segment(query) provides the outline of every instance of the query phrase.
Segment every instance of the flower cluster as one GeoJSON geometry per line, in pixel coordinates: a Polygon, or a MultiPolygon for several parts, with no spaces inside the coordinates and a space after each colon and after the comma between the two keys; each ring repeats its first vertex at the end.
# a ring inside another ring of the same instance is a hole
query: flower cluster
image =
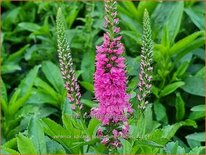
{"type": "Polygon", "coordinates": [[[96,64],[96,70],[94,79],[95,95],[96,99],[100,102],[99,108],[95,109],[94,108],[92,112],[98,119],[102,120],[103,125],[107,125],[111,122],[117,123],[118,122],[127,120],[124,114],[128,112],[131,114],[132,110],[129,103],[129,95],[126,94],[126,82],[124,59],[121,55],[123,52],[123,45],[119,42],[121,38],[122,37],[114,38],[112,42],[106,33],[105,35],[104,33],[104,42],[102,46],[97,47],[96,64]]]}
{"type": "Polygon", "coordinates": [[[96,71],[94,76],[94,80],[95,96],[99,103],[99,108],[92,108],[91,115],[102,121],[103,127],[100,127],[97,134],[102,137],[102,143],[106,145],[111,145],[115,147],[120,147],[120,142],[118,137],[126,138],[126,134],[127,134],[129,130],[129,126],[127,120],[127,114],[132,114],[132,109],[129,102],[129,96],[126,92],[126,77],[124,59],[122,55],[124,51],[124,45],[120,42],[122,37],[118,35],[120,29],[117,25],[119,20],[116,18],[117,14],[116,9],[117,11],[116,1],[112,0],[106,0],[105,3],[105,13],[106,11],[105,20],[105,27],[108,31],[104,35],[104,41],[101,46],[97,46],[96,63],[96,71]],[[109,137],[110,134],[113,137],[109,137]]]}
{"type": "Polygon", "coordinates": [[[143,36],[142,40],[144,41],[142,43],[141,58],[140,66],[139,81],[138,85],[139,91],[137,98],[140,103],[138,106],[139,109],[145,109],[148,102],[147,98],[151,91],[152,83],[151,85],[152,79],[152,73],[153,69],[152,65],[153,57],[153,45],[151,37],[151,32],[150,21],[148,13],[146,9],[145,9],[143,21],[143,36]]]}
{"type": "MultiPolygon", "coordinates": [[[[105,0],[105,23],[104,25],[107,30],[104,36],[103,44],[96,47],[96,70],[94,76],[94,89],[95,97],[99,103],[99,106],[91,109],[91,116],[100,120],[102,124],[97,131],[97,136],[101,138],[101,143],[113,149],[115,149],[121,146],[120,138],[124,138],[127,139],[129,130],[128,117],[133,111],[129,102],[130,96],[126,92],[126,83],[127,83],[125,67],[125,58],[123,57],[124,47],[121,42],[122,36],[119,35],[120,29],[118,26],[119,20],[117,17],[117,6],[115,0],[105,0]]],[[[67,98],[72,104],[72,109],[81,113],[82,105],[80,102],[81,95],[73,67],[70,49],[65,36],[65,31],[61,9],[59,9],[57,15],[57,39],[60,67],[65,83],[65,87],[67,91],[67,98]]],[[[139,101],[138,108],[144,109],[148,103],[148,99],[147,98],[151,91],[152,73],[153,68],[152,65],[152,50],[153,48],[151,36],[151,30],[148,12],[145,9],[143,24],[143,40],[142,44],[140,68],[138,88],[139,88],[139,92],[137,98],[139,101]]]]}
{"type": "Polygon", "coordinates": [[[67,96],[68,100],[72,103],[72,106],[71,106],[73,110],[78,110],[82,109],[82,104],[80,104],[80,98],[81,96],[79,88],[73,67],[73,63],[72,61],[70,48],[68,43],[66,39],[65,33],[65,29],[64,25],[62,12],[60,8],[59,7],[57,14],[57,43],[59,59],[61,72],[64,80],[65,81],[65,85],[64,85],[67,91],[67,96]]]}

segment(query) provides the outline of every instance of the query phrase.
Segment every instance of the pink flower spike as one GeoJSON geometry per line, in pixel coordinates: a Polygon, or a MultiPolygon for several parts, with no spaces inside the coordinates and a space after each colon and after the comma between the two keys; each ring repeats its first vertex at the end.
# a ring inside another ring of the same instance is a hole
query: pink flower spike
{"type": "Polygon", "coordinates": [[[142,87],[142,85],[140,81],[138,84],[139,87],[142,87]]]}
{"type": "Polygon", "coordinates": [[[121,137],[126,138],[129,130],[128,126],[123,123],[128,121],[128,117],[133,111],[129,102],[129,96],[126,91],[127,89],[127,80],[124,59],[123,55],[124,47],[121,41],[122,36],[119,35],[120,29],[117,25],[119,21],[119,18],[116,18],[117,12],[116,0],[105,0],[105,23],[107,24],[107,28],[106,33],[104,33],[103,41],[103,45],[96,47],[96,68],[94,76],[94,91],[95,97],[98,103],[98,107],[91,109],[91,116],[93,116],[97,119],[101,121],[101,127],[105,127],[104,128],[105,133],[100,130],[97,131],[97,135],[103,135],[101,142],[103,144],[110,147],[116,148],[121,146],[121,142],[119,140],[120,134],[121,132],[121,137]],[[105,56],[101,56],[102,53],[105,56]],[[115,123],[115,126],[112,125],[115,123]],[[121,127],[124,126],[124,128],[121,127]]]}
{"type": "Polygon", "coordinates": [[[115,18],[117,19],[114,19],[114,23],[117,24],[119,22],[119,18],[115,18]]]}
{"type": "Polygon", "coordinates": [[[119,27],[115,27],[113,31],[115,32],[113,33],[119,33],[120,32],[120,28],[119,27]]]}
{"type": "Polygon", "coordinates": [[[101,143],[105,145],[106,144],[108,143],[109,139],[108,137],[104,137],[101,142],[101,143]]]}
{"type": "Polygon", "coordinates": [[[81,103],[80,108],[80,110],[83,109],[83,105],[81,103]]]}
{"type": "Polygon", "coordinates": [[[152,76],[149,76],[148,79],[149,82],[153,81],[152,80],[152,76]]]}
{"type": "Polygon", "coordinates": [[[113,66],[111,64],[107,64],[106,66],[107,68],[111,68],[113,66]]]}
{"type": "MultiPolygon", "coordinates": [[[[114,38],[115,43],[117,41],[120,41],[122,38],[122,36],[118,36],[120,37],[114,38]]],[[[119,43],[119,45],[120,45],[120,44],[119,43]]],[[[117,44],[117,46],[118,46],[118,45],[117,44]]]]}
{"type": "Polygon", "coordinates": [[[114,129],[112,132],[114,136],[115,140],[118,136],[118,131],[114,129]]]}
{"type": "Polygon", "coordinates": [[[103,17],[105,18],[105,23],[109,23],[110,22],[107,16],[103,17]]]}
{"type": "Polygon", "coordinates": [[[141,100],[141,98],[139,94],[138,93],[137,97],[140,102],[141,100]]]}
{"type": "MultiPolygon", "coordinates": [[[[64,81],[64,86],[67,92],[67,97],[70,102],[72,102],[72,104],[79,103],[81,95],[80,93],[79,86],[76,79],[75,74],[73,67],[73,63],[72,61],[71,54],[68,42],[66,37],[64,24],[63,20],[64,18],[61,10],[59,7],[57,14],[57,29],[56,27],[57,33],[57,47],[58,55],[60,66],[61,73],[64,81]]],[[[77,105],[76,107],[72,106],[70,107],[73,109],[79,109],[79,107],[77,105]]]]}
{"type": "Polygon", "coordinates": [[[152,85],[150,84],[146,84],[146,88],[149,89],[150,89],[152,85]]]}
{"type": "Polygon", "coordinates": [[[148,100],[147,99],[150,93],[151,93],[152,83],[151,85],[152,77],[152,73],[153,69],[152,65],[153,59],[153,45],[151,28],[150,23],[149,15],[146,9],[145,10],[143,20],[143,33],[142,48],[140,56],[141,57],[140,64],[140,69],[139,78],[141,82],[142,87],[138,84],[139,89],[139,93],[137,97],[138,100],[142,102],[139,105],[138,103],[138,108],[143,109],[145,109],[147,104],[148,104],[148,100]]]}
{"type": "Polygon", "coordinates": [[[98,138],[99,137],[103,136],[103,132],[102,132],[101,128],[98,128],[97,133],[98,138]]]}
{"type": "Polygon", "coordinates": [[[153,67],[149,67],[148,70],[151,71],[153,70],[153,67]]]}
{"type": "Polygon", "coordinates": [[[111,60],[113,61],[117,59],[117,57],[116,56],[112,56],[111,60]]]}
{"type": "Polygon", "coordinates": [[[117,15],[117,12],[113,12],[112,15],[114,17],[118,16],[117,15]]]}
{"type": "Polygon", "coordinates": [[[75,105],[71,105],[71,109],[74,110],[75,110],[76,106],[75,105]]]}

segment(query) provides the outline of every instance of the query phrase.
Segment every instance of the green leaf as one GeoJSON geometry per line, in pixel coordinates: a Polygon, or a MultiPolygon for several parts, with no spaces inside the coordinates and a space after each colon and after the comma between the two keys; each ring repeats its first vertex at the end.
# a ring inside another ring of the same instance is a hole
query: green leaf
{"type": "Polygon", "coordinates": [[[195,75],[195,77],[201,78],[205,78],[205,70],[206,68],[204,67],[198,71],[195,75]]]}
{"type": "Polygon", "coordinates": [[[28,124],[31,118],[31,115],[27,115],[26,117],[22,117],[22,119],[19,115],[18,117],[16,116],[14,115],[13,117],[15,116],[15,120],[14,118],[11,118],[10,117],[9,124],[9,130],[7,135],[8,139],[15,137],[19,132],[26,130],[26,129],[28,126],[28,124]]]}
{"type": "Polygon", "coordinates": [[[17,64],[4,64],[1,66],[1,70],[2,74],[12,73],[16,71],[20,71],[21,69],[21,67],[17,64]]]}
{"type": "Polygon", "coordinates": [[[191,111],[204,112],[205,112],[205,105],[198,105],[193,107],[192,106],[191,111]]]}
{"type": "Polygon", "coordinates": [[[130,99],[136,98],[137,94],[136,92],[132,91],[130,93],[130,99]]]}
{"type": "Polygon", "coordinates": [[[38,118],[42,118],[52,115],[50,114],[54,114],[55,115],[58,111],[58,109],[54,107],[49,107],[45,105],[43,106],[38,106],[39,108],[38,112],[36,114],[38,118]]]}
{"type": "Polygon", "coordinates": [[[205,95],[204,82],[204,78],[194,77],[196,76],[191,76],[189,77],[188,77],[184,80],[185,84],[185,85],[181,87],[184,91],[190,94],[191,94],[204,97],[205,95]]]}
{"type": "Polygon", "coordinates": [[[0,98],[0,99],[1,105],[0,103],[3,113],[4,111],[4,115],[7,115],[8,109],[7,102],[2,98],[0,98]]]}
{"type": "Polygon", "coordinates": [[[202,13],[198,10],[200,9],[204,10],[204,6],[201,8],[197,8],[193,7],[191,8],[187,8],[184,10],[186,13],[197,27],[201,30],[205,30],[204,15],[204,13],[202,13]]]}
{"type": "MultiPolygon", "coordinates": [[[[205,118],[205,109],[202,109],[202,111],[193,111],[190,113],[188,118],[193,120],[197,120],[205,118]]],[[[197,109],[200,110],[198,107],[197,109]]],[[[196,107],[194,108],[196,109],[196,107]]],[[[203,106],[203,108],[204,108],[204,107],[203,106]]],[[[191,108],[191,110],[192,110],[192,109],[191,108]]]]}
{"type": "Polygon", "coordinates": [[[79,134],[80,133],[68,132],[70,131],[64,128],[60,125],[50,119],[46,118],[43,118],[45,119],[41,119],[43,120],[43,124],[45,133],[51,137],[53,139],[58,142],[65,147],[71,152],[74,153],[78,153],[78,148],[72,149],[73,144],[72,143],[72,142],[79,141],[80,139],[75,137],[74,139],[74,136],[78,136],[79,134]]]}
{"type": "Polygon", "coordinates": [[[73,125],[75,115],[73,113],[71,114],[63,114],[62,116],[63,126],[72,133],[73,131],[74,126],[73,125]]]}
{"type": "Polygon", "coordinates": [[[81,70],[77,70],[76,73],[76,77],[78,80],[78,77],[84,72],[81,70]]]}
{"type": "Polygon", "coordinates": [[[165,45],[159,44],[154,44],[154,56],[153,54],[154,58],[153,56],[154,60],[155,61],[159,63],[161,63],[162,59],[163,56],[167,54],[168,48],[168,47],[163,46],[165,45]]]}
{"type": "Polygon", "coordinates": [[[85,81],[80,81],[82,82],[79,82],[84,88],[93,93],[94,91],[94,86],[92,84],[85,81]]]}
{"type": "Polygon", "coordinates": [[[124,22],[124,26],[128,29],[134,32],[138,35],[141,34],[141,29],[142,31],[141,26],[137,21],[134,21],[134,18],[132,18],[124,14],[120,13],[119,14],[119,15],[122,20],[122,21],[126,21],[128,22],[124,22]]]}
{"type": "Polygon", "coordinates": [[[185,84],[184,82],[175,82],[171,84],[169,84],[162,89],[160,93],[161,98],[162,97],[170,94],[173,92],[177,89],[185,84]]]}
{"type": "Polygon", "coordinates": [[[30,96],[27,102],[27,103],[38,104],[42,104],[46,103],[56,106],[54,107],[58,107],[58,100],[54,98],[49,94],[48,93],[50,92],[45,92],[45,90],[37,89],[32,89],[32,93],[31,98],[30,96]]]}
{"type": "Polygon", "coordinates": [[[95,138],[97,129],[100,124],[100,123],[101,122],[96,119],[91,119],[88,126],[88,131],[90,136],[94,138],[95,138]]]}
{"type": "Polygon", "coordinates": [[[126,58],[126,62],[127,66],[126,69],[127,67],[127,72],[129,76],[135,76],[139,73],[140,61],[140,57],[133,58],[128,56],[126,58]]]}
{"type": "Polygon", "coordinates": [[[28,92],[24,94],[24,96],[18,99],[13,102],[10,102],[9,107],[9,113],[10,115],[14,115],[19,109],[19,108],[23,106],[29,98],[31,94],[31,90],[29,91],[28,92]]]}
{"type": "Polygon", "coordinates": [[[141,34],[139,33],[137,33],[133,31],[127,31],[123,30],[121,33],[127,37],[128,37],[134,40],[137,44],[141,45],[141,34]]]}
{"type": "Polygon", "coordinates": [[[136,112],[138,112],[137,116],[138,114],[138,119],[136,125],[136,127],[134,128],[138,129],[134,131],[134,133],[133,137],[145,135],[145,134],[149,133],[154,130],[157,126],[155,122],[153,121],[153,117],[152,108],[151,110],[152,105],[150,103],[146,108],[144,112],[145,113],[143,113],[139,111],[136,112]]]}
{"type": "Polygon", "coordinates": [[[159,88],[157,88],[157,87],[153,85],[151,89],[152,93],[158,98],[159,98],[159,88]]]}
{"type": "Polygon", "coordinates": [[[20,94],[21,90],[22,89],[17,88],[11,97],[9,103],[10,106],[12,103],[13,105],[14,101],[15,103],[18,98],[20,94]]]}
{"type": "Polygon", "coordinates": [[[51,137],[53,139],[57,141],[62,144],[62,145],[66,147],[72,144],[71,143],[71,142],[66,139],[70,137],[68,136],[72,134],[70,133],[64,128],[60,125],[50,119],[46,118],[43,119],[43,124],[45,133],[51,137]]]}
{"type": "Polygon", "coordinates": [[[21,90],[20,96],[25,96],[26,93],[31,90],[32,87],[35,79],[37,75],[38,71],[40,67],[40,65],[36,66],[31,70],[29,72],[26,76],[25,80],[24,78],[23,80],[19,86],[18,88],[22,89],[21,90]]]}
{"type": "Polygon", "coordinates": [[[198,154],[206,154],[204,153],[205,151],[205,147],[204,146],[200,147],[196,147],[198,146],[192,148],[192,150],[189,150],[191,151],[187,154],[193,154],[191,155],[198,154]]]}
{"type": "Polygon", "coordinates": [[[80,4],[78,3],[73,3],[73,6],[71,2],[71,8],[72,8],[69,12],[70,16],[66,16],[66,20],[68,24],[68,28],[70,29],[70,28],[77,17],[80,10],[81,10],[81,6],[77,4],[80,4]]]}
{"type": "Polygon", "coordinates": [[[167,23],[168,29],[169,34],[170,42],[173,43],[175,39],[177,34],[178,34],[182,18],[183,11],[184,7],[184,2],[182,1],[180,2],[175,2],[159,3],[156,8],[155,10],[152,14],[152,19],[154,22],[153,27],[155,28],[154,31],[155,32],[159,34],[155,35],[159,37],[157,38],[161,38],[161,33],[158,33],[162,31],[165,24],[166,23],[167,23]]]}
{"type": "Polygon", "coordinates": [[[158,3],[154,1],[152,1],[149,3],[145,1],[140,1],[137,8],[137,19],[138,17],[139,21],[142,21],[142,18],[144,13],[145,7],[147,9],[150,14],[152,14],[153,11],[156,7],[158,3]]]}
{"type": "Polygon", "coordinates": [[[48,149],[47,153],[50,154],[66,154],[66,152],[63,146],[57,142],[53,140],[48,137],[46,137],[46,141],[47,151],[48,149]]]}
{"type": "Polygon", "coordinates": [[[63,100],[61,108],[62,110],[62,114],[70,114],[68,115],[73,114],[73,111],[71,107],[71,103],[69,101],[67,97],[65,97],[64,102],[63,100]]]}
{"type": "Polygon", "coordinates": [[[146,133],[148,133],[152,131],[154,129],[155,125],[153,123],[153,118],[152,114],[153,116],[152,109],[152,105],[148,105],[145,110],[144,113],[144,118],[143,118],[145,122],[145,129],[146,133]],[[152,126],[150,125],[153,124],[152,126]]]}
{"type": "Polygon", "coordinates": [[[34,85],[38,87],[38,89],[40,92],[44,91],[44,93],[50,95],[53,99],[57,101],[58,100],[57,93],[50,85],[41,79],[37,77],[34,82],[34,85]]]}
{"type": "Polygon", "coordinates": [[[187,141],[190,147],[192,148],[197,146],[201,146],[201,142],[204,142],[205,140],[205,133],[203,132],[199,132],[201,133],[194,133],[186,136],[187,141]]]}
{"type": "Polygon", "coordinates": [[[178,141],[176,142],[169,142],[165,147],[166,153],[169,154],[185,154],[185,149],[183,147],[179,146],[178,141]]]}
{"type": "Polygon", "coordinates": [[[136,19],[137,17],[137,12],[138,14],[135,4],[131,1],[125,1],[127,2],[122,2],[119,6],[118,4],[118,9],[121,14],[124,14],[131,18],[132,18],[136,19]]]}
{"type": "Polygon", "coordinates": [[[3,29],[10,29],[12,25],[13,24],[17,22],[18,22],[18,16],[22,10],[22,8],[21,7],[17,7],[15,8],[8,12],[8,13],[4,19],[6,21],[4,27],[3,25],[3,29]]]}
{"type": "Polygon", "coordinates": [[[33,45],[29,48],[26,49],[26,54],[25,52],[24,58],[26,61],[31,60],[33,53],[37,51],[41,48],[41,45],[35,45],[37,44],[33,45]]]}
{"type": "Polygon", "coordinates": [[[42,27],[34,23],[24,22],[21,23],[20,24],[19,22],[18,27],[22,29],[20,30],[26,30],[32,32],[38,31],[38,30],[42,27]]]}
{"type": "Polygon", "coordinates": [[[122,3],[126,9],[127,9],[129,13],[135,17],[136,17],[138,12],[133,2],[131,1],[126,1],[122,2],[122,3]]]}
{"type": "Polygon", "coordinates": [[[143,135],[143,139],[147,139],[146,140],[151,142],[155,142],[154,145],[154,147],[163,147],[168,141],[168,139],[164,138],[162,138],[163,132],[162,133],[161,129],[156,129],[154,130],[150,133],[149,133],[144,136],[143,135]]]}
{"type": "Polygon", "coordinates": [[[145,140],[138,140],[134,143],[137,145],[142,146],[149,146],[154,147],[161,148],[164,146],[162,145],[161,145],[153,141],[145,140]]]}
{"type": "Polygon", "coordinates": [[[194,133],[186,136],[187,139],[193,140],[201,142],[204,142],[205,140],[205,133],[203,132],[199,132],[201,133],[194,133]]]}
{"type": "Polygon", "coordinates": [[[205,52],[204,48],[198,48],[194,49],[191,53],[195,55],[196,56],[198,57],[196,58],[202,59],[200,60],[205,61],[205,52]]]}
{"type": "Polygon", "coordinates": [[[53,107],[49,107],[45,105],[39,105],[27,104],[25,105],[18,111],[16,115],[21,118],[27,117],[31,115],[35,115],[34,114],[39,118],[43,118],[48,116],[58,111],[57,110],[57,109],[53,107]]]}
{"type": "Polygon", "coordinates": [[[176,110],[176,120],[178,121],[182,120],[185,114],[185,104],[179,92],[178,94],[177,92],[176,97],[176,102],[175,106],[176,110]]]}
{"type": "Polygon", "coordinates": [[[6,59],[5,63],[8,64],[14,64],[19,62],[23,57],[23,55],[26,50],[29,46],[29,44],[26,45],[21,48],[16,52],[10,55],[9,55],[8,59],[6,59]]]}
{"type": "Polygon", "coordinates": [[[165,123],[169,122],[168,121],[166,110],[166,109],[161,103],[157,102],[156,102],[152,105],[154,106],[154,110],[157,121],[161,121],[165,123]]]}
{"type": "Polygon", "coordinates": [[[137,87],[138,79],[137,75],[135,78],[134,76],[131,80],[127,81],[129,82],[128,87],[129,88],[127,88],[129,92],[135,90],[137,87]]]}
{"type": "Polygon", "coordinates": [[[173,55],[181,53],[189,47],[190,47],[191,43],[192,43],[199,37],[203,37],[204,35],[204,31],[197,31],[199,32],[194,32],[194,33],[184,38],[176,43],[170,48],[169,52],[170,56],[174,56],[173,55]]]}
{"type": "Polygon", "coordinates": [[[37,152],[33,143],[32,144],[32,140],[30,138],[26,137],[22,134],[21,133],[17,135],[17,143],[18,149],[21,154],[37,154],[37,152]]]}
{"type": "Polygon", "coordinates": [[[183,1],[177,2],[176,1],[176,5],[175,3],[173,9],[175,10],[172,10],[170,15],[168,19],[168,24],[169,28],[168,26],[169,34],[169,38],[171,38],[171,41],[169,42],[173,43],[179,31],[182,18],[184,6],[184,2],[183,1]]]}
{"type": "Polygon", "coordinates": [[[71,139],[73,136],[73,139],[69,141],[77,141],[79,138],[79,142],[81,138],[84,138],[82,137],[81,137],[83,132],[86,132],[81,130],[84,129],[84,131],[86,127],[82,127],[84,126],[82,121],[77,121],[77,116],[74,112],[70,114],[63,114],[62,117],[63,124],[64,128],[66,128],[70,134],[71,139]],[[76,136],[78,137],[75,137],[76,136]]]}
{"type": "Polygon", "coordinates": [[[185,73],[190,63],[187,61],[186,61],[182,63],[178,66],[177,70],[173,75],[172,80],[177,81],[175,80],[179,80],[179,78],[181,78],[185,73]]]}
{"type": "Polygon", "coordinates": [[[82,103],[87,106],[91,108],[99,106],[97,104],[97,103],[94,102],[94,101],[86,99],[81,99],[81,103],[82,103]]]}
{"type": "Polygon", "coordinates": [[[193,41],[189,43],[188,44],[185,48],[180,49],[180,51],[174,59],[175,60],[173,64],[175,64],[185,56],[189,53],[192,52],[195,50],[196,51],[194,52],[199,52],[199,50],[196,50],[194,49],[198,49],[204,45],[205,41],[205,36],[202,36],[193,41]]]}
{"type": "Polygon", "coordinates": [[[83,80],[89,82],[89,83],[93,83],[93,76],[92,76],[94,72],[95,68],[94,64],[95,62],[95,55],[93,51],[89,52],[88,52],[84,54],[83,59],[81,65],[82,75],[83,80]]]}
{"type": "Polygon", "coordinates": [[[6,87],[2,79],[0,78],[1,92],[0,96],[1,94],[0,102],[1,100],[1,107],[4,112],[8,111],[7,110],[7,104],[8,100],[6,87]]]}
{"type": "Polygon", "coordinates": [[[28,116],[32,114],[32,115],[39,112],[39,107],[34,105],[28,104],[24,105],[16,114],[19,118],[23,118],[28,116]]]}
{"type": "Polygon", "coordinates": [[[30,121],[28,129],[28,134],[32,141],[33,142],[38,154],[46,154],[47,152],[46,148],[46,144],[45,140],[44,131],[41,125],[39,120],[38,120],[35,115],[30,121]]]}
{"type": "Polygon", "coordinates": [[[1,147],[1,149],[0,153],[3,154],[21,154],[19,152],[13,149],[6,147],[1,147]]]}
{"type": "Polygon", "coordinates": [[[190,126],[194,128],[197,128],[197,126],[196,122],[190,119],[186,119],[188,120],[182,121],[182,125],[185,126],[190,126]]]}
{"type": "Polygon", "coordinates": [[[132,146],[129,141],[128,141],[124,139],[120,139],[121,142],[123,146],[123,149],[121,154],[130,154],[131,150],[132,150],[132,146]]]}
{"type": "Polygon", "coordinates": [[[195,121],[190,120],[188,119],[189,120],[179,122],[172,125],[168,125],[162,128],[163,136],[163,138],[165,138],[169,140],[173,137],[179,128],[183,126],[191,126],[196,128],[197,126],[195,122],[195,121]]]}
{"type": "Polygon", "coordinates": [[[3,147],[10,148],[16,148],[17,144],[17,140],[18,139],[15,138],[11,139],[5,143],[4,143],[3,147]]]}
{"type": "Polygon", "coordinates": [[[42,70],[44,73],[44,74],[49,82],[52,84],[56,91],[57,91],[62,94],[63,94],[64,90],[64,83],[62,78],[61,73],[59,69],[56,65],[49,61],[44,61],[42,64],[42,70]]]}
{"type": "Polygon", "coordinates": [[[170,47],[170,43],[168,31],[168,25],[165,25],[163,29],[163,31],[161,41],[161,45],[163,45],[165,47],[170,47]]]}

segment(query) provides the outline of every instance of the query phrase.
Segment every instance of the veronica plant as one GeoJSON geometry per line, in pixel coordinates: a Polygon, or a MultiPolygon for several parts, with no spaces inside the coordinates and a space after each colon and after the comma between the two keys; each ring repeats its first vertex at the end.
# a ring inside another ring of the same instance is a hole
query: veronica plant
{"type": "Polygon", "coordinates": [[[57,14],[57,43],[59,59],[61,72],[65,83],[65,85],[64,85],[67,91],[67,97],[68,99],[72,104],[71,108],[76,111],[80,112],[83,106],[80,103],[80,98],[81,96],[79,88],[73,67],[73,64],[71,56],[71,52],[68,41],[67,40],[65,34],[64,17],[63,17],[61,9],[59,7],[57,14]]]}
{"type": "Polygon", "coordinates": [[[99,107],[92,109],[91,114],[102,122],[102,126],[97,130],[97,135],[101,137],[101,143],[112,148],[116,148],[121,146],[119,138],[127,138],[127,134],[129,130],[129,127],[127,117],[127,113],[130,114],[132,113],[132,109],[129,102],[129,96],[126,92],[126,76],[124,60],[125,60],[122,55],[124,51],[124,47],[121,41],[122,36],[119,35],[120,28],[118,26],[119,18],[117,18],[117,2],[114,0],[105,0],[105,23],[106,33],[104,33],[104,41],[102,45],[96,47],[97,51],[96,58],[96,69],[94,77],[94,81],[95,97],[99,103],[99,107]]]}
{"type": "Polygon", "coordinates": [[[140,103],[138,106],[139,109],[145,109],[148,102],[147,98],[149,95],[151,91],[152,83],[152,73],[153,69],[152,65],[153,59],[153,42],[151,36],[151,30],[150,21],[148,13],[149,12],[145,9],[144,13],[143,22],[143,33],[142,42],[141,57],[140,68],[139,79],[138,88],[139,92],[137,96],[137,98],[140,103]]]}

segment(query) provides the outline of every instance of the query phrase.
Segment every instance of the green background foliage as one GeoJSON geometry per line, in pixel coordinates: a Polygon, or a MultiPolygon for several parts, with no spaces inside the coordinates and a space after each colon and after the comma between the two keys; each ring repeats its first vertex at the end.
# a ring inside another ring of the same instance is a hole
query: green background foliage
{"type": "MultiPolygon", "coordinates": [[[[81,101],[85,108],[84,111],[88,116],[91,108],[97,106],[97,102],[94,100],[93,75],[95,68],[95,53],[96,46],[102,44],[102,37],[105,30],[103,26],[104,20],[104,2],[81,1],[63,2],[43,2],[39,1],[33,2],[20,2],[2,1],[1,6],[2,15],[1,20],[1,80],[1,110],[2,114],[1,125],[1,154],[41,154],[92,153],[110,153],[95,135],[100,122],[95,119],[87,117],[83,120],[77,119],[70,107],[70,103],[66,99],[66,93],[58,64],[56,34],[56,16],[57,10],[60,6],[65,17],[67,38],[69,42],[77,78],[81,88],[82,97],[81,101]]],[[[162,2],[150,2],[142,1],[138,2],[126,1],[118,2],[118,11],[120,22],[121,33],[125,47],[125,54],[127,67],[128,85],[127,92],[132,95],[130,102],[134,110],[134,115],[129,119],[130,127],[130,138],[121,140],[123,147],[118,149],[115,153],[138,154],[204,154],[205,128],[205,83],[205,48],[205,2],[194,1],[162,2]],[[137,108],[138,102],[136,98],[140,58],[142,30],[142,16],[146,7],[151,18],[152,36],[154,43],[154,68],[152,93],[150,97],[150,104],[142,114],[137,108]]]]}

